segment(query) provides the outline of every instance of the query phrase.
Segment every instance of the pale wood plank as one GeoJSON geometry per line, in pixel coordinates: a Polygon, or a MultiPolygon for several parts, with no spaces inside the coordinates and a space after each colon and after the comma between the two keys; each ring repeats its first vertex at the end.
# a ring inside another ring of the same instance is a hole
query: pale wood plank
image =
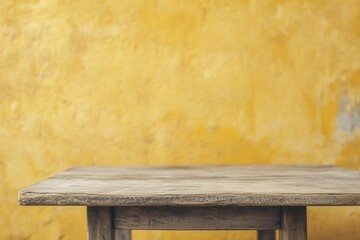
{"type": "Polygon", "coordinates": [[[121,229],[144,230],[223,230],[268,229],[280,229],[280,207],[245,207],[223,206],[221,207],[118,207],[114,208],[114,229],[121,229]]]}
{"type": "Polygon", "coordinates": [[[258,230],[257,233],[257,240],[275,240],[275,237],[276,235],[274,230],[258,230]]]}
{"type": "Polygon", "coordinates": [[[291,166],[269,165],[235,165],[233,166],[213,166],[159,167],[141,166],[133,167],[79,167],[71,169],[23,190],[19,195],[19,201],[21,205],[80,205],[89,206],[174,205],[186,206],[213,205],[268,206],[285,206],[360,205],[360,173],[331,166],[291,166]]]}
{"type": "Polygon", "coordinates": [[[281,240],[306,240],[307,238],[307,220],[306,207],[302,207],[300,206],[298,207],[283,207],[282,210],[282,228],[280,232],[281,240]]]}
{"type": "Polygon", "coordinates": [[[88,235],[88,239],[91,240],[112,240],[112,209],[109,207],[87,207],[87,213],[88,235]]]}
{"type": "Polygon", "coordinates": [[[121,230],[115,229],[114,232],[115,236],[114,240],[131,240],[131,230],[121,230]]]}

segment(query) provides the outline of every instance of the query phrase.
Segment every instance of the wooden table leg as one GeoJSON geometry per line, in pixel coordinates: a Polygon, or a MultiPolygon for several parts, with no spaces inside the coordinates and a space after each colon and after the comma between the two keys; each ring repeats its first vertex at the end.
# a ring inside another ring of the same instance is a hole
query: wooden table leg
{"type": "Polygon", "coordinates": [[[281,219],[282,221],[282,225],[280,233],[280,239],[283,240],[306,240],[307,238],[307,226],[306,207],[304,206],[300,206],[298,207],[283,207],[282,210],[282,215],[281,219]]]}
{"type": "Polygon", "coordinates": [[[115,232],[115,236],[114,240],[131,240],[131,230],[117,230],[116,228],[115,232]]]}
{"type": "Polygon", "coordinates": [[[87,213],[88,235],[88,240],[112,240],[112,209],[109,207],[87,207],[87,213]]]}
{"type": "Polygon", "coordinates": [[[275,230],[258,230],[257,233],[257,240],[275,240],[275,230]]]}

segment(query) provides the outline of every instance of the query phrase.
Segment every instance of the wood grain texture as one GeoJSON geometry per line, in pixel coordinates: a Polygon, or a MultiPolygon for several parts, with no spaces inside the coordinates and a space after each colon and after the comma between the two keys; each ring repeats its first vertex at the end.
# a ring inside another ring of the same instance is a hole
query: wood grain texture
{"type": "Polygon", "coordinates": [[[331,166],[292,166],[270,165],[233,165],[231,166],[205,166],[161,167],[140,166],[134,167],[78,167],[70,169],[28,188],[21,191],[19,195],[19,204],[24,205],[72,205],[95,206],[132,206],[170,205],[189,206],[213,205],[264,206],[352,205],[360,205],[360,173],[331,166]]]}
{"type": "Polygon", "coordinates": [[[257,240],[275,240],[276,235],[274,230],[258,230],[257,233],[257,240]]]}
{"type": "Polygon", "coordinates": [[[307,220],[306,207],[302,207],[301,206],[297,207],[283,207],[282,210],[282,227],[280,233],[280,239],[283,240],[306,240],[307,238],[307,220]]]}
{"type": "Polygon", "coordinates": [[[88,235],[88,239],[91,240],[112,240],[112,223],[113,219],[112,210],[110,207],[88,207],[87,209],[87,213],[88,235]]]}
{"type": "Polygon", "coordinates": [[[166,206],[158,207],[149,206],[145,207],[116,207],[114,210],[114,229],[146,230],[229,230],[270,229],[279,229],[281,225],[280,222],[280,214],[281,212],[279,207],[243,207],[229,206],[215,207],[211,206],[207,207],[176,207],[166,206]]]}

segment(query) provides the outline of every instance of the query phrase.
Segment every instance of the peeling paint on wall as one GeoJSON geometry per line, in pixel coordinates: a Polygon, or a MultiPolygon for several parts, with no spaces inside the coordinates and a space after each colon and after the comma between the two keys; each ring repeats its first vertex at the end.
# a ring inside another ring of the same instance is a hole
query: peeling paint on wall
{"type": "Polygon", "coordinates": [[[354,105],[356,106],[350,106],[351,102],[348,98],[343,98],[340,103],[340,106],[338,114],[337,121],[338,130],[342,131],[343,132],[351,133],[355,131],[356,130],[360,130],[360,104],[354,105]]]}

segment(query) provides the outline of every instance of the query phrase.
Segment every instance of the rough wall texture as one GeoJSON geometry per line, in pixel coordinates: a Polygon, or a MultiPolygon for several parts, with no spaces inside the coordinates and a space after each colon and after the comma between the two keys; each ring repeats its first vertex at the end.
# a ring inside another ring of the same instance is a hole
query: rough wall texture
{"type": "MultiPolygon", "coordinates": [[[[0,0],[0,239],[85,239],[86,234],[84,209],[68,207],[19,207],[16,202],[19,189],[74,165],[111,164],[238,164],[246,163],[301,164],[334,164],[360,171],[360,0],[330,0],[326,1],[292,0],[275,1],[265,0],[182,0],[57,0],[0,0]]],[[[360,239],[360,208],[309,208],[309,235],[312,240],[329,239],[360,239]]],[[[254,239],[254,232],[192,232],[192,239],[254,239]]],[[[136,239],[189,239],[188,233],[175,232],[135,232],[136,239]]]]}

